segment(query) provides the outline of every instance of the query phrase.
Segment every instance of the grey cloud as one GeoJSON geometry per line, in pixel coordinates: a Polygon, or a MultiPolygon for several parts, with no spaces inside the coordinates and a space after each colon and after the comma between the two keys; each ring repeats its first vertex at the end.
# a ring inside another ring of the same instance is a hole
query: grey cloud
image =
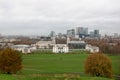
{"type": "Polygon", "coordinates": [[[4,34],[44,34],[48,34],[49,31],[53,30],[57,32],[64,32],[68,29],[77,27],[78,26],[88,27],[90,30],[95,29],[100,29],[102,33],[109,32],[109,33],[114,32],[112,33],[116,32],[120,33],[120,4],[119,6],[120,0],[52,0],[54,1],[46,0],[0,0],[0,32],[4,34]]]}

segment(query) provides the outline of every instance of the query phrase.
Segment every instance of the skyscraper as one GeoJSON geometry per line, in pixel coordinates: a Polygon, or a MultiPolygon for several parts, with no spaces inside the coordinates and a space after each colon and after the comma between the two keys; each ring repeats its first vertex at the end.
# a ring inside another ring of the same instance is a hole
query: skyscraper
{"type": "Polygon", "coordinates": [[[92,30],[89,35],[92,39],[94,36],[94,32],[92,30]]]}
{"type": "Polygon", "coordinates": [[[88,33],[88,28],[80,27],[76,27],[76,33],[77,35],[82,34],[83,34],[87,35],[88,33]]]}
{"type": "Polygon", "coordinates": [[[84,36],[85,38],[88,34],[88,28],[80,27],[76,27],[76,35],[80,35],[78,36],[82,38],[84,36]]]}
{"type": "Polygon", "coordinates": [[[71,30],[67,30],[67,36],[70,37],[74,37],[75,35],[75,30],[73,29],[69,29],[71,30]]]}
{"type": "Polygon", "coordinates": [[[94,30],[94,37],[100,37],[99,30],[94,30]]]}
{"type": "Polygon", "coordinates": [[[50,36],[51,37],[55,37],[56,35],[54,31],[51,31],[50,36]]]}
{"type": "Polygon", "coordinates": [[[99,30],[96,29],[96,30],[90,32],[89,36],[92,38],[100,38],[100,35],[99,30]]]}

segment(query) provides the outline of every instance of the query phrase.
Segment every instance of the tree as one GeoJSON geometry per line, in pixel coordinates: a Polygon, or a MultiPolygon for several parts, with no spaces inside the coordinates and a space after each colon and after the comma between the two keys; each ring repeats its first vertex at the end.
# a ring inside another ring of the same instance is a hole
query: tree
{"type": "Polygon", "coordinates": [[[105,55],[101,53],[92,53],[94,54],[90,54],[87,59],[85,63],[85,72],[86,74],[90,74],[94,76],[101,76],[102,78],[102,76],[110,78],[112,78],[112,74],[113,76],[112,71],[112,64],[110,59],[105,55]]]}
{"type": "Polygon", "coordinates": [[[21,53],[15,50],[9,49],[11,48],[7,48],[3,50],[0,52],[0,70],[2,73],[13,74],[22,69],[22,57],[21,53]]]}

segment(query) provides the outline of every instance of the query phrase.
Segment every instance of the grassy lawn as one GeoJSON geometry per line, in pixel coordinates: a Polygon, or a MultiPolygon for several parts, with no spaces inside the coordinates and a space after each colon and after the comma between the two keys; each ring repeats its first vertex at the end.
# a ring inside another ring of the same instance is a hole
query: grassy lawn
{"type": "MultiPolygon", "coordinates": [[[[109,80],[111,79],[96,77],[90,77],[85,75],[84,72],[84,63],[88,55],[83,52],[82,54],[40,54],[36,53],[38,54],[33,54],[23,55],[23,63],[24,67],[22,71],[21,72],[17,74],[12,76],[8,75],[0,74],[0,80],[43,80],[48,80],[46,79],[51,80],[109,80]],[[71,75],[65,75],[69,73],[71,75]],[[4,76],[7,76],[5,79],[4,78],[4,76]],[[10,78],[12,79],[7,79],[8,76],[8,78],[12,77],[10,78]],[[77,76],[75,75],[76,73],[77,75],[77,76]]],[[[120,71],[118,69],[120,56],[115,56],[107,55],[111,58],[113,65],[112,63],[113,69],[113,71],[115,75],[116,75],[120,74],[120,71]]]]}
{"type": "Polygon", "coordinates": [[[23,73],[75,73],[84,72],[84,67],[83,69],[84,65],[84,62],[86,58],[88,55],[86,54],[34,54],[30,55],[24,55],[24,61],[23,59],[24,69],[23,73]]]}
{"type": "Polygon", "coordinates": [[[17,75],[19,74],[15,75],[14,73],[14,75],[0,74],[0,80],[112,80],[114,79],[110,79],[101,77],[97,77],[83,76],[78,75],[66,74],[53,74],[55,75],[49,74],[43,74],[39,75],[41,74],[37,74],[25,75],[27,74],[23,75],[17,75]]]}
{"type": "Polygon", "coordinates": [[[4,74],[0,74],[0,80],[17,80],[17,78],[11,75],[4,74]]]}
{"type": "Polygon", "coordinates": [[[113,55],[108,55],[112,62],[113,71],[114,75],[120,75],[120,55],[117,56],[113,55]]]}
{"type": "MultiPolygon", "coordinates": [[[[84,71],[84,63],[88,55],[89,54],[31,54],[29,55],[25,55],[24,54],[23,59],[24,68],[23,73],[27,74],[26,73],[30,74],[28,73],[83,73],[84,71]]],[[[120,74],[120,71],[118,70],[119,68],[118,69],[119,65],[119,62],[120,56],[112,56],[114,55],[108,57],[110,58],[112,62],[113,70],[114,74],[120,74]]]]}

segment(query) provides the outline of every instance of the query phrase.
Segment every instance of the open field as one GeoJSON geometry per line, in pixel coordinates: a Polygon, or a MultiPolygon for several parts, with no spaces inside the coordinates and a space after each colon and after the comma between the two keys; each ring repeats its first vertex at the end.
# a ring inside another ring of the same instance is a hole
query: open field
{"type": "Polygon", "coordinates": [[[25,55],[24,58],[23,63],[25,67],[23,73],[75,73],[84,72],[84,68],[83,70],[85,58],[86,57],[88,56],[85,54],[84,55],[82,54],[83,55],[77,54],[34,54],[32,55],[25,55]]]}
{"type": "Polygon", "coordinates": [[[92,77],[86,76],[88,77],[84,76],[73,76],[75,75],[69,76],[68,73],[66,77],[64,74],[62,75],[57,74],[59,75],[50,75],[52,76],[48,75],[50,76],[44,75],[40,76],[42,75],[12,75],[0,74],[0,80],[114,80],[112,79],[105,78],[99,77],[92,77]]]}
{"type": "MultiPolygon", "coordinates": [[[[91,77],[87,75],[87,77],[84,73],[84,63],[86,59],[89,54],[81,53],[83,54],[36,54],[38,53],[34,54],[23,55],[23,64],[24,66],[23,70],[15,75],[12,76],[10,75],[0,74],[0,79],[5,80],[40,80],[45,80],[49,78],[49,80],[63,80],[67,78],[67,79],[74,80],[110,80],[110,79],[94,77],[91,77]],[[5,77],[4,76],[8,76],[6,77],[4,78],[6,79],[1,79],[5,77]],[[9,79],[6,78],[9,77],[9,78],[9,79]],[[12,78],[10,79],[10,77],[12,78]]],[[[120,56],[117,56],[109,55],[110,59],[111,58],[113,65],[112,64],[113,68],[114,75],[116,75],[120,74],[119,67],[118,69],[120,56]]]]}
{"type": "MultiPolygon", "coordinates": [[[[23,60],[24,68],[23,73],[83,73],[84,71],[84,63],[88,55],[89,54],[32,54],[30,55],[25,55],[23,56],[23,60]]],[[[115,56],[111,55],[109,57],[111,58],[112,62],[113,70],[114,74],[120,74],[120,71],[118,70],[119,68],[118,69],[119,63],[119,58],[120,60],[119,56],[115,56]]]]}

